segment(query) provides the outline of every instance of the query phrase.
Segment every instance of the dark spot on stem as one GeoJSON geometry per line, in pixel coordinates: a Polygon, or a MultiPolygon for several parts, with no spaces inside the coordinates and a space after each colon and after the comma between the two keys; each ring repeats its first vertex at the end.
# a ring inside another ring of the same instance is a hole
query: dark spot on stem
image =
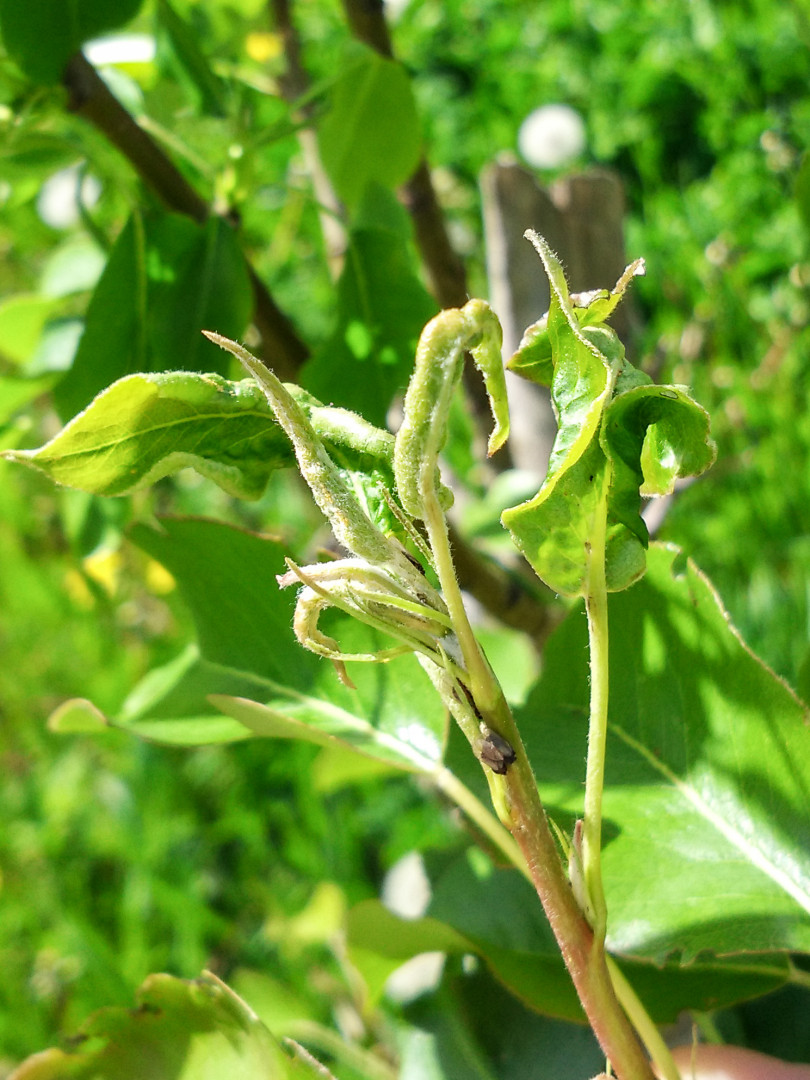
{"type": "Polygon", "coordinates": [[[479,750],[479,757],[480,761],[498,775],[505,775],[509,767],[517,758],[513,747],[505,738],[488,728],[484,728],[485,736],[479,750]]]}
{"type": "Polygon", "coordinates": [[[459,683],[460,686],[466,698],[468,703],[479,721],[483,718],[476,704],[471,691],[464,683],[459,683]]]}

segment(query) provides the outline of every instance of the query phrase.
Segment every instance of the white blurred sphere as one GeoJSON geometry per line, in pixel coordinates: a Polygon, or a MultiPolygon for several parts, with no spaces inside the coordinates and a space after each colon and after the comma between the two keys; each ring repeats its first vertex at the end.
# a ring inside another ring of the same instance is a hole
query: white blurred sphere
{"type": "Polygon", "coordinates": [[[529,164],[540,169],[556,169],[570,163],[582,154],[586,146],[585,124],[579,112],[566,104],[549,104],[536,109],[528,115],[521,125],[518,137],[519,152],[529,164]]]}
{"type": "Polygon", "coordinates": [[[55,229],[68,229],[76,225],[80,217],[79,197],[84,207],[93,208],[101,193],[101,185],[98,179],[89,174],[82,175],[78,164],[64,168],[53,174],[43,183],[37,198],[37,209],[40,219],[46,224],[55,229]]]}

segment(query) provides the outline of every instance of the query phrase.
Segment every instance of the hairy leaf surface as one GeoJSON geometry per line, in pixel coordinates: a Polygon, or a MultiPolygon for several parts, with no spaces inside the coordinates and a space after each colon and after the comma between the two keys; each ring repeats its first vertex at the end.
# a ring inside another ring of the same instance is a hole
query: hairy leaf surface
{"type": "Polygon", "coordinates": [[[545,482],[535,497],[504,511],[502,518],[517,546],[541,578],[556,592],[570,597],[584,594],[591,539],[603,518],[606,522],[606,575],[608,591],[624,590],[644,573],[648,533],[640,516],[641,496],[667,494],[678,477],[699,474],[713,462],[715,450],[708,436],[708,416],[681,387],[652,387],[648,376],[635,370],[624,360],[624,350],[615,334],[603,322],[640,266],[631,264],[612,293],[593,293],[584,308],[573,306],[560,264],[541,237],[531,236],[543,260],[551,288],[551,306],[546,320],[531,333],[510,365],[533,380],[550,384],[559,425],[545,482]]]}

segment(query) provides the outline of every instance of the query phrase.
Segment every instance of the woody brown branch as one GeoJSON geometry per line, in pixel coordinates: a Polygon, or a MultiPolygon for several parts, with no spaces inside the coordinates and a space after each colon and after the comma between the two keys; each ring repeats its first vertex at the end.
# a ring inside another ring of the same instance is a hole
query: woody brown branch
{"type": "MultiPolygon", "coordinates": [[[[211,215],[211,207],[189,182],[160,146],[135,120],[113,95],[92,65],[79,51],[68,60],[62,81],[68,92],[68,108],[98,129],[127,159],[137,174],[168,209],[202,223],[211,215]]],[[[308,355],[308,349],[298,336],[290,320],[278,307],[262,281],[248,262],[247,267],[254,299],[253,321],[261,337],[260,353],[263,360],[271,362],[276,373],[284,379],[294,379],[308,355]]]]}

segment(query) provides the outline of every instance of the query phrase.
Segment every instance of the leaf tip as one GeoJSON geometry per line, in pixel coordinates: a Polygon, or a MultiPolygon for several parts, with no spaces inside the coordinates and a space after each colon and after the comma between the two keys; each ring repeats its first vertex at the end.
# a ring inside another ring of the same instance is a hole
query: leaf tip
{"type": "Polygon", "coordinates": [[[62,734],[73,734],[78,733],[93,734],[109,728],[110,724],[106,716],[91,702],[85,699],[72,699],[62,703],[48,716],[47,727],[49,731],[62,734]]]}

